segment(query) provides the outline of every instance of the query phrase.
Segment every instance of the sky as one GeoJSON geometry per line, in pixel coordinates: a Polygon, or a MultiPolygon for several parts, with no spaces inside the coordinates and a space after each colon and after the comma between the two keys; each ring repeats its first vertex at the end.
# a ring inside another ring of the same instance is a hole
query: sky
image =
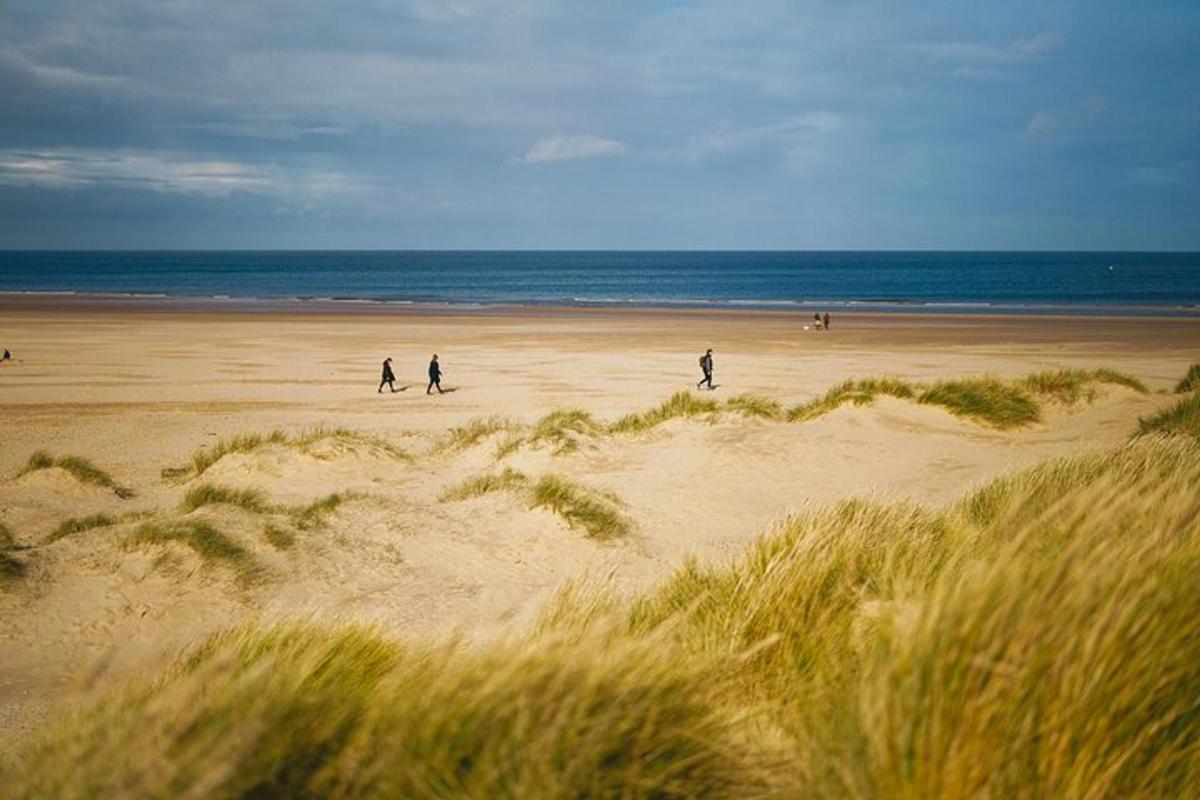
{"type": "Polygon", "coordinates": [[[1010,0],[1003,2],[612,0],[585,3],[568,0],[242,0],[0,0],[0,248],[566,249],[1061,249],[1200,250],[1200,1],[1010,0]]]}

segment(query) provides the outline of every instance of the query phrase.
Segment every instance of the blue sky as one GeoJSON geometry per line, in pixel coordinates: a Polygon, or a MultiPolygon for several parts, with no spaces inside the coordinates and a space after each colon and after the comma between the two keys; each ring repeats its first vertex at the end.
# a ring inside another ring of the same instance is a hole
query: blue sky
{"type": "Polygon", "coordinates": [[[1200,249],[1200,4],[1196,2],[815,2],[574,2],[541,0],[107,1],[0,0],[0,247],[375,248],[1200,249]]]}

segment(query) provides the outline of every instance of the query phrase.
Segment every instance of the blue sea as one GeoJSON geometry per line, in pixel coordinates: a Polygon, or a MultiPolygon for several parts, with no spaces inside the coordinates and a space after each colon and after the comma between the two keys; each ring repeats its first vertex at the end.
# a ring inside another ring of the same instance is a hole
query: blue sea
{"type": "Polygon", "coordinates": [[[703,307],[999,313],[1130,314],[1200,316],[1200,253],[1000,252],[949,252],[517,251],[251,251],[0,251],[0,292],[60,293],[310,301],[331,300],[405,304],[575,306],[703,307]]]}

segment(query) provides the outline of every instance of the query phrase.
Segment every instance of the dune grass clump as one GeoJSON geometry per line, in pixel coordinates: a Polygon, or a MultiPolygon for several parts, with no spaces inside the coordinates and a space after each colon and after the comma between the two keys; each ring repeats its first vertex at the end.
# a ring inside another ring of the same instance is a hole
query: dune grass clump
{"type": "Polygon", "coordinates": [[[580,438],[596,434],[601,429],[590,413],[580,409],[555,410],[544,416],[535,423],[527,435],[527,442],[534,447],[547,443],[552,446],[554,455],[561,455],[579,449],[580,438]]]}
{"type": "Polygon", "coordinates": [[[1040,409],[1038,403],[1023,389],[994,377],[988,377],[940,381],[923,390],[917,398],[920,404],[941,406],[954,415],[970,418],[1000,429],[1007,429],[1031,424],[1040,420],[1040,409]]]}
{"type": "Polygon", "coordinates": [[[97,466],[91,460],[78,456],[53,456],[45,450],[39,450],[31,455],[17,477],[37,471],[53,468],[62,469],[80,482],[112,490],[123,499],[134,496],[133,490],[118,484],[109,473],[97,466]]]}
{"type": "Polygon", "coordinates": [[[877,396],[889,396],[904,399],[912,399],[918,390],[914,384],[897,378],[885,377],[845,381],[829,390],[826,394],[806,403],[790,408],[786,414],[788,421],[796,422],[809,421],[831,412],[848,402],[857,406],[872,404],[877,396]]]}
{"type": "Polygon", "coordinates": [[[24,574],[25,568],[23,562],[6,551],[17,549],[15,537],[9,527],[5,523],[0,523],[0,586],[19,578],[24,574]]]}
{"type": "Polygon", "coordinates": [[[1174,391],[1180,394],[1194,392],[1200,389],[1200,363],[1193,363],[1182,380],[1177,384],[1174,391]]]}
{"type": "Polygon", "coordinates": [[[463,425],[450,428],[442,439],[434,446],[434,450],[462,450],[467,449],[496,434],[519,431],[522,426],[510,419],[499,415],[483,418],[473,418],[463,425]]]}
{"type": "Polygon", "coordinates": [[[1173,405],[1147,418],[1140,419],[1138,435],[1157,433],[1190,436],[1200,440],[1200,392],[1182,398],[1173,405]]]}
{"type": "Polygon", "coordinates": [[[101,527],[108,527],[118,524],[119,520],[111,515],[100,513],[78,518],[72,518],[65,520],[58,525],[45,540],[46,545],[71,535],[101,527]]]}
{"type": "Polygon", "coordinates": [[[547,508],[562,517],[570,527],[582,527],[590,539],[608,540],[624,536],[630,532],[631,524],[618,507],[618,502],[612,495],[584,487],[562,476],[548,473],[542,476],[530,490],[530,505],[534,508],[547,508]]]}
{"type": "Polygon", "coordinates": [[[671,419],[680,418],[689,418],[718,412],[720,407],[718,402],[712,398],[700,397],[689,391],[678,391],[659,406],[647,412],[628,414],[610,425],[608,431],[615,433],[636,433],[649,430],[671,419]]]}
{"type": "Polygon", "coordinates": [[[273,547],[278,550],[284,550],[289,549],[295,544],[295,534],[287,529],[272,523],[267,523],[262,530],[263,538],[273,547]]]}
{"type": "Polygon", "coordinates": [[[190,549],[206,564],[230,566],[245,577],[255,573],[256,564],[250,552],[212,524],[203,520],[187,519],[168,522],[147,522],[138,527],[125,541],[126,548],[134,548],[147,545],[164,545],[174,543],[182,544],[190,549]]]}
{"type": "Polygon", "coordinates": [[[201,475],[209,468],[227,455],[238,453],[247,453],[270,444],[281,444],[287,442],[287,436],[284,431],[276,429],[265,434],[255,433],[240,434],[227,439],[223,438],[210,448],[201,448],[194,453],[192,459],[192,468],[196,476],[201,475]]]}
{"type": "Polygon", "coordinates": [[[227,439],[221,439],[210,448],[200,448],[193,454],[191,471],[197,478],[227,455],[238,453],[248,453],[270,445],[280,445],[292,447],[301,452],[312,455],[315,446],[321,442],[332,441],[351,447],[362,446],[381,452],[396,460],[412,460],[410,455],[381,437],[343,428],[327,428],[322,425],[303,429],[291,435],[279,428],[266,433],[254,433],[240,434],[227,439]]]}
{"type": "Polygon", "coordinates": [[[1142,394],[1150,392],[1143,382],[1129,375],[1108,368],[1090,369],[1069,369],[1047,370],[1029,376],[1020,382],[1021,386],[1034,394],[1048,397],[1063,404],[1072,405],[1083,399],[1094,400],[1094,384],[1108,384],[1119,385],[1142,394]]]}
{"type": "Polygon", "coordinates": [[[713,703],[714,674],[705,663],[674,664],[647,642],[561,643],[550,640],[474,648],[402,645],[362,627],[319,628],[293,625],[263,630],[244,628],[214,637],[159,680],[134,686],[64,721],[25,749],[5,783],[8,797],[176,796],[182,787],[203,787],[206,797],[430,798],[463,797],[536,798],[609,797],[760,797],[779,792],[768,782],[775,764],[762,759],[746,735],[744,718],[713,703]]]}
{"type": "Polygon", "coordinates": [[[782,407],[778,402],[752,393],[746,393],[734,397],[726,401],[724,405],[725,409],[738,413],[745,417],[775,420],[783,418],[784,414],[782,407]]]}
{"type": "Polygon", "coordinates": [[[236,506],[252,513],[267,513],[272,509],[263,492],[253,489],[236,489],[209,483],[204,483],[193,487],[187,492],[180,504],[181,511],[189,512],[207,505],[222,504],[236,506]]]}
{"type": "Polygon", "coordinates": [[[510,468],[506,468],[498,473],[480,475],[466,479],[452,486],[441,492],[438,499],[442,502],[460,501],[482,496],[497,491],[519,491],[526,487],[528,480],[524,474],[517,470],[510,468]]]}
{"type": "Polygon", "coordinates": [[[339,492],[329,494],[310,503],[291,510],[290,516],[293,523],[299,530],[311,530],[323,524],[326,518],[334,513],[343,504],[358,497],[357,493],[349,492],[339,492]]]}

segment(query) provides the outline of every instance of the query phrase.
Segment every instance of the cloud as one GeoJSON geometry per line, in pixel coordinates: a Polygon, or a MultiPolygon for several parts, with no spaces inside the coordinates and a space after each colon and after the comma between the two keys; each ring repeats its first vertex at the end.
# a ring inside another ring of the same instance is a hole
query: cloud
{"type": "Polygon", "coordinates": [[[1059,34],[1054,32],[1042,31],[1030,37],[1019,39],[1010,46],[1012,50],[1027,56],[1042,56],[1058,51],[1065,45],[1065,38],[1059,34]]]}
{"type": "Polygon", "coordinates": [[[1093,122],[1107,111],[1107,102],[1103,97],[1091,96],[1077,107],[1055,111],[1041,111],[1035,114],[1026,127],[1029,134],[1037,136],[1048,136],[1060,133],[1072,128],[1093,122]]]}
{"type": "Polygon", "coordinates": [[[0,151],[0,184],[55,189],[74,189],[108,187],[137,188],[155,191],[218,197],[237,192],[289,195],[297,193],[315,194],[342,193],[354,189],[358,183],[342,173],[317,170],[284,174],[274,168],[225,160],[207,160],[154,152],[109,151],[71,148],[0,151]]]}
{"type": "Polygon", "coordinates": [[[713,156],[745,151],[766,145],[775,144],[794,149],[803,145],[811,149],[814,141],[841,129],[844,124],[843,118],[837,113],[821,110],[793,116],[777,122],[758,126],[738,127],[727,124],[710,131],[689,138],[683,145],[676,149],[676,155],[681,156],[684,160],[694,162],[713,156]]]}
{"type": "Polygon", "coordinates": [[[626,147],[622,141],[591,135],[546,137],[536,142],[521,159],[526,163],[536,163],[618,156],[625,153],[626,147]]]}

